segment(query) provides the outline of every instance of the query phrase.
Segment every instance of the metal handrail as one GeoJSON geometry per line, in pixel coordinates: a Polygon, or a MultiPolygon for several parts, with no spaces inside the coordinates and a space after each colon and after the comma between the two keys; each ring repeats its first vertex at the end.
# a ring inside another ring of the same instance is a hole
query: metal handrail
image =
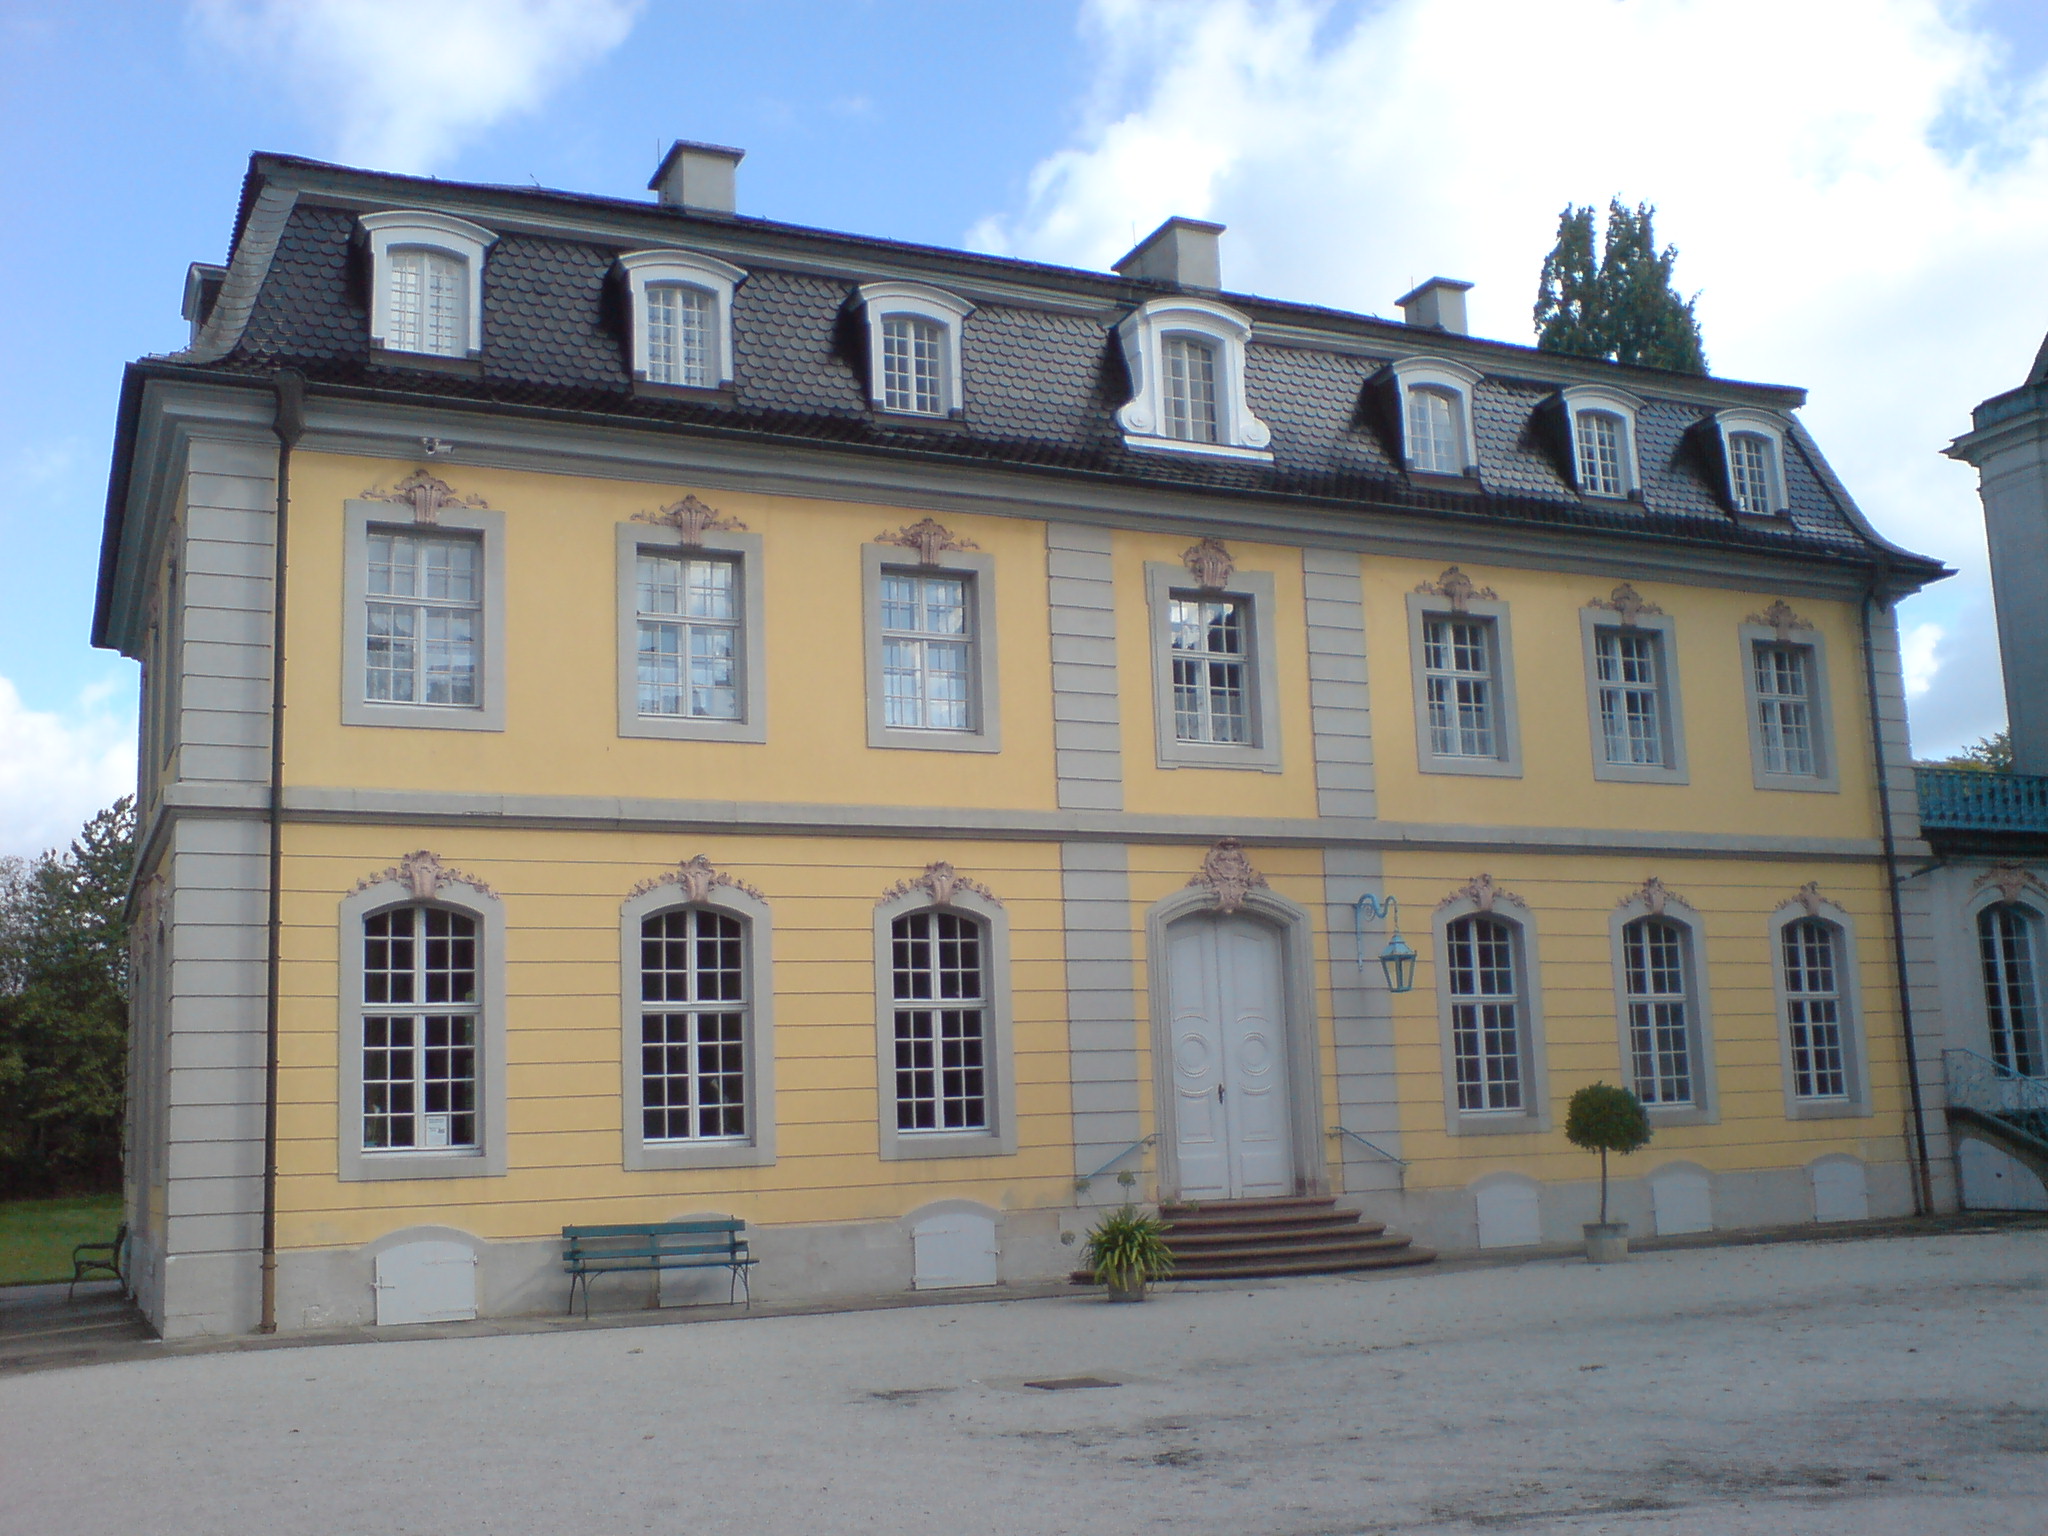
{"type": "Polygon", "coordinates": [[[1090,1174],[1076,1179],[1074,1187],[1077,1193],[1086,1193],[1091,1186],[1094,1179],[1100,1177],[1132,1153],[1150,1147],[1157,1141],[1159,1133],[1154,1132],[1134,1142],[1117,1153],[1090,1174]]]}
{"type": "Polygon", "coordinates": [[[1964,1048],[1948,1048],[1943,1053],[1950,1104],[2008,1118],[2048,1117],[2048,1077],[2028,1077],[1978,1052],[1964,1048]]]}
{"type": "Polygon", "coordinates": [[[1405,1170],[1409,1165],[1408,1161],[1388,1152],[1357,1133],[1341,1126],[1331,1128],[1329,1134],[1349,1137],[1379,1156],[1398,1165],[1405,1170]]]}
{"type": "Polygon", "coordinates": [[[1914,770],[1922,826],[1958,830],[2048,832],[2048,776],[1974,770],[1925,767],[1914,770]]]}

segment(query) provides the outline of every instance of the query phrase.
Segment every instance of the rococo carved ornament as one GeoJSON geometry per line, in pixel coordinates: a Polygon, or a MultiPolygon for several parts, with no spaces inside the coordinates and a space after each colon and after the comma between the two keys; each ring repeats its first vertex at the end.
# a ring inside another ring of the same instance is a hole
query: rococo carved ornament
{"type": "Polygon", "coordinates": [[[1774,600],[1762,613],[1749,615],[1746,621],[1750,624],[1771,627],[1781,642],[1788,641],[1795,630],[1810,630],[1815,627],[1812,623],[1795,612],[1783,599],[1774,600]]]}
{"type": "Polygon", "coordinates": [[[1483,872],[1449,894],[1438,904],[1439,910],[1460,901],[1470,900],[1479,913],[1491,913],[1499,902],[1505,902],[1526,909],[1526,904],[1520,896],[1497,885],[1490,873],[1483,872]]]}
{"type": "Polygon", "coordinates": [[[1807,913],[1810,917],[1820,917],[1823,907],[1830,907],[1834,905],[1821,895],[1818,880],[1807,882],[1800,887],[1793,898],[1807,913]]]}
{"type": "Polygon", "coordinates": [[[702,904],[714,889],[721,887],[735,889],[759,901],[766,901],[761,892],[750,884],[717,869],[702,853],[682,862],[675,868],[635,885],[628,894],[630,900],[668,886],[678,887],[687,903],[702,904]]]}
{"type": "Polygon", "coordinates": [[[1643,615],[1660,616],[1664,611],[1660,606],[1643,598],[1629,582],[1625,581],[1615,587],[1608,599],[1594,598],[1586,604],[1586,608],[1608,610],[1617,613],[1624,627],[1633,627],[1643,615]]]}
{"type": "Polygon", "coordinates": [[[999,908],[1003,903],[987,886],[962,874],[947,861],[934,861],[917,877],[901,881],[887,890],[876,903],[878,907],[923,891],[935,905],[949,905],[960,891],[970,892],[999,908]]]}
{"type": "Polygon", "coordinates": [[[2022,866],[2003,864],[1994,867],[1978,878],[1972,885],[1973,892],[1988,886],[1996,886],[2005,902],[2014,902],[2029,893],[2048,898],[2048,887],[2030,871],[2022,866]]]}
{"type": "Polygon", "coordinates": [[[466,885],[481,894],[496,899],[496,893],[480,879],[445,865],[437,854],[427,850],[417,850],[406,855],[394,866],[360,880],[350,894],[362,892],[376,885],[389,882],[405,886],[416,901],[430,900],[445,886],[451,884],[466,885]]]}
{"type": "Polygon", "coordinates": [[[1201,589],[1208,591],[1220,590],[1226,586],[1235,570],[1234,558],[1223,543],[1213,538],[1206,537],[1183,553],[1182,560],[1201,589]]]}
{"type": "Polygon", "coordinates": [[[918,522],[895,531],[878,534],[875,542],[908,548],[916,551],[921,565],[936,566],[943,552],[976,550],[980,547],[971,539],[957,536],[934,519],[928,517],[918,522]]]}
{"type": "Polygon", "coordinates": [[[706,533],[717,531],[737,532],[746,530],[746,525],[737,519],[724,516],[692,494],[652,512],[644,511],[634,514],[634,520],[672,528],[680,534],[684,545],[692,547],[701,546],[706,533]]]}
{"type": "Polygon", "coordinates": [[[1239,839],[1227,837],[1217,841],[1205,856],[1200,872],[1188,882],[1188,888],[1205,887],[1214,892],[1218,911],[1228,914],[1243,908],[1250,890],[1268,888],[1267,879],[1252,866],[1239,839]]]}
{"type": "Polygon", "coordinates": [[[1617,907],[1626,907],[1639,900],[1651,916],[1662,916],[1669,904],[1675,902],[1682,906],[1690,906],[1683,897],[1669,890],[1658,876],[1652,875],[1647,878],[1641,887],[1621,898],[1617,903],[1617,907]]]}
{"type": "Polygon", "coordinates": [[[1418,594],[1441,597],[1449,601],[1453,611],[1464,613],[1473,599],[1498,600],[1498,594],[1489,587],[1477,587],[1457,565],[1451,565],[1435,582],[1423,582],[1415,589],[1418,594]]]}
{"type": "Polygon", "coordinates": [[[433,475],[423,468],[418,468],[389,492],[374,488],[361,492],[361,499],[410,504],[415,523],[427,525],[435,524],[442,509],[452,507],[489,510],[487,503],[479,495],[459,496],[448,483],[433,475]]]}

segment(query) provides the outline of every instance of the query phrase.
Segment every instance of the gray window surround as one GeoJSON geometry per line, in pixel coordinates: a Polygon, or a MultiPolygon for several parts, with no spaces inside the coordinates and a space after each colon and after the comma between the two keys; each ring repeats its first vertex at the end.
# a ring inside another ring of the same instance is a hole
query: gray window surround
{"type": "Polygon", "coordinates": [[[1618,1056],[1622,1084],[1633,1089],[1635,1081],[1630,1042],[1623,931],[1628,924],[1642,917],[1660,916],[1684,931],[1689,1039],[1694,1093],[1692,1104],[1644,1106],[1653,1126],[1719,1124],[1719,1109],[1708,990],[1703,979],[1709,974],[1705,950],[1703,918],[1687,904],[1667,894],[1662,914],[1652,913],[1646,900],[1639,894],[1626,900],[1610,917],[1610,963],[1616,1012],[1618,1056]]]}
{"type": "Polygon", "coordinates": [[[505,730],[507,680],[505,674],[506,599],[504,514],[496,510],[444,507],[434,525],[417,524],[405,516],[403,504],[354,500],[345,503],[342,687],[341,716],[343,725],[413,729],[505,730]],[[479,701],[475,707],[369,701],[365,696],[366,671],[368,530],[373,526],[411,534],[436,531],[473,534],[481,544],[482,595],[480,604],[479,701]]]}
{"type": "Polygon", "coordinates": [[[1148,607],[1157,767],[1162,769],[1201,768],[1279,772],[1283,771],[1275,651],[1275,579],[1270,572],[1237,570],[1221,590],[1200,589],[1184,565],[1147,561],[1144,567],[1148,607]],[[1187,742],[1176,737],[1171,640],[1171,601],[1181,593],[1204,598],[1227,598],[1244,602],[1249,610],[1247,680],[1251,696],[1247,715],[1253,740],[1242,744],[1187,742]]]}
{"type": "Polygon", "coordinates": [[[1616,613],[1586,607],[1580,611],[1593,778],[1600,781],[1683,785],[1689,783],[1681,692],[1676,661],[1676,621],[1668,615],[1639,615],[1632,625],[1622,623],[1616,613]],[[1665,762],[1659,766],[1612,763],[1606,758],[1596,651],[1597,633],[1602,630],[1655,634],[1657,641],[1658,695],[1665,762]]]}
{"type": "Polygon", "coordinates": [[[965,888],[955,890],[947,904],[934,903],[927,892],[919,888],[876,905],[873,916],[878,1104],[877,1109],[878,1155],[884,1161],[1013,1155],[1017,1150],[1015,1073],[1012,1035],[1009,920],[1004,907],[965,888]],[[989,1129],[970,1132],[900,1131],[896,1125],[895,1050],[892,925],[897,918],[923,910],[952,911],[973,918],[983,928],[986,995],[984,1006],[988,1068],[989,1129]]]}
{"type": "Polygon", "coordinates": [[[1796,629],[1788,640],[1782,640],[1775,628],[1746,622],[1738,628],[1746,716],[1754,786],[1758,790],[1830,793],[1840,792],[1838,757],[1834,732],[1825,639],[1818,629],[1796,629]],[[1766,771],[1755,674],[1754,647],[1758,643],[1774,644],[1787,643],[1809,647],[1812,679],[1812,734],[1819,772],[1807,776],[1766,771]]]}
{"type": "Polygon", "coordinates": [[[1499,600],[1471,598],[1461,612],[1443,598],[1429,593],[1407,593],[1409,651],[1418,767],[1420,772],[1520,778],[1523,774],[1514,678],[1514,660],[1509,605],[1499,600]],[[1494,678],[1498,703],[1495,756],[1489,757],[1438,754],[1432,751],[1424,658],[1423,627],[1425,618],[1479,618],[1492,622],[1494,645],[1494,678]]]}
{"type": "Polygon", "coordinates": [[[1445,1131],[1452,1136],[1506,1135],[1548,1131],[1551,1127],[1543,1014],[1544,988],[1540,968],[1537,929],[1532,912],[1499,899],[1485,915],[1506,923],[1514,931],[1521,992],[1520,1047],[1524,1105],[1519,1111],[1465,1110],[1458,1105],[1452,1018],[1452,998],[1447,979],[1447,929],[1453,922],[1483,912],[1476,898],[1460,895],[1436,908],[1432,921],[1445,1131]]]}
{"type": "Polygon", "coordinates": [[[680,887],[665,882],[626,900],[620,909],[621,969],[622,1166],[627,1172],[772,1165],[776,1161],[775,1134],[772,914],[769,904],[732,885],[713,886],[700,901],[690,902],[680,887]],[[644,1137],[641,1060],[641,927],[643,920],[660,912],[689,907],[718,911],[739,918],[745,926],[745,983],[748,990],[746,1053],[748,1138],[743,1142],[662,1142],[650,1144],[644,1137]]]}
{"type": "Polygon", "coordinates": [[[1820,911],[1812,914],[1800,901],[1788,901],[1771,914],[1767,927],[1776,1014],[1781,1051],[1785,1116],[1792,1121],[1871,1117],[1875,1112],[1870,1099],[1860,969],[1854,921],[1847,912],[1830,902],[1822,902],[1820,911]],[[1837,972],[1842,1020],[1843,1048],[1849,1093],[1845,1100],[1800,1099],[1796,1094],[1782,938],[1786,926],[1815,916],[1835,930],[1837,972]]]}
{"type": "MultiPolygon", "coordinates": [[[[2048,950],[2048,920],[2038,891],[2029,888],[2010,900],[1996,885],[1987,885],[1971,893],[1962,905],[1959,915],[1968,999],[1968,1048],[1988,1058],[1997,1056],[1991,1034],[1991,1018],[1984,977],[1979,923],[1988,909],[2005,905],[2027,922],[2037,962],[2048,950]]],[[[2037,1007],[2048,1000],[2039,969],[2033,979],[2037,1007]]]]}
{"type": "Polygon", "coordinates": [[[339,1014],[338,1179],[348,1182],[502,1176],[506,1172],[508,1139],[506,1104],[506,924],[502,901],[459,882],[446,882],[432,899],[420,903],[400,881],[383,879],[342,899],[339,910],[339,1014]],[[478,1110],[481,1128],[476,1150],[387,1152],[365,1150],[362,1145],[363,993],[364,920],[375,913],[403,906],[439,907],[473,917],[479,925],[480,964],[478,1110]]]}
{"type": "Polygon", "coordinates": [[[1617,501],[1641,500],[1642,486],[1639,456],[1638,416],[1645,402],[1631,393],[1603,385],[1574,384],[1560,389],[1558,397],[1565,421],[1572,485],[1586,498],[1611,505],[1617,501]],[[1580,433],[1582,413],[1606,414],[1621,422],[1620,465],[1622,489],[1618,494],[1593,491],[1584,482],[1580,433]]]}
{"type": "Polygon", "coordinates": [[[616,526],[617,555],[618,731],[620,737],[758,743],[766,740],[765,624],[762,538],[753,533],[708,531],[692,546],[677,529],[646,523],[621,523],[616,526]],[[636,556],[643,549],[665,553],[697,551],[729,557],[739,566],[740,621],[738,631],[741,718],[732,720],[642,715],[638,709],[636,556]]]}
{"type": "Polygon", "coordinates": [[[972,551],[945,551],[938,565],[919,566],[914,551],[894,545],[867,544],[862,547],[862,618],[864,635],[867,741],[869,748],[991,753],[1001,751],[994,585],[995,563],[991,555],[972,551]],[[913,729],[886,724],[881,613],[881,579],[884,569],[927,575],[955,575],[968,579],[975,696],[971,704],[976,728],[966,731],[913,729]]]}

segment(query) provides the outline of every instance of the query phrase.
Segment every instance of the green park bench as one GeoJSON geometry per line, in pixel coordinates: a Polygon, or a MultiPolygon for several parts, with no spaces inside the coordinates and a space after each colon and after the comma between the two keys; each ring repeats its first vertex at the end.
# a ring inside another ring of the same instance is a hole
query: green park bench
{"type": "Polygon", "coordinates": [[[571,1277],[569,1312],[574,1313],[577,1286],[582,1286],[585,1318],[589,1315],[590,1277],[599,1273],[724,1268],[730,1273],[729,1302],[736,1301],[744,1288],[750,1308],[749,1270],[757,1261],[748,1255],[744,1220],[726,1219],[563,1227],[563,1261],[571,1277]]]}
{"type": "Polygon", "coordinates": [[[128,1288],[125,1273],[128,1242],[128,1225],[125,1221],[118,1226],[112,1241],[82,1243],[74,1246],[72,1253],[73,1274],[67,1293],[67,1300],[74,1299],[76,1286],[80,1280],[97,1273],[109,1274],[121,1283],[125,1292],[128,1288]]]}

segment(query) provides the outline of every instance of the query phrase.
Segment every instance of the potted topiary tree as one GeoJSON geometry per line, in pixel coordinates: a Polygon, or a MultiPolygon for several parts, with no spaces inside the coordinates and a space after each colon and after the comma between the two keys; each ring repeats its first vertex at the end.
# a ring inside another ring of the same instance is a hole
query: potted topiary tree
{"type": "Polygon", "coordinates": [[[1174,1260],[1165,1240],[1166,1225],[1155,1216],[1144,1214],[1128,1203],[1102,1217],[1086,1238],[1085,1256],[1093,1276],[1106,1284],[1110,1302],[1144,1301],[1146,1280],[1161,1278],[1172,1271],[1174,1260]]]}
{"type": "Polygon", "coordinates": [[[1583,1226],[1589,1263],[1611,1263],[1626,1259],[1628,1252],[1628,1223],[1608,1221],[1608,1153],[1627,1155],[1648,1143],[1652,1132],[1642,1102],[1629,1090],[1598,1082],[1578,1089],[1569,1101],[1565,1131],[1569,1141],[1580,1148],[1598,1151],[1601,1159],[1600,1207],[1599,1222],[1583,1226]]]}

